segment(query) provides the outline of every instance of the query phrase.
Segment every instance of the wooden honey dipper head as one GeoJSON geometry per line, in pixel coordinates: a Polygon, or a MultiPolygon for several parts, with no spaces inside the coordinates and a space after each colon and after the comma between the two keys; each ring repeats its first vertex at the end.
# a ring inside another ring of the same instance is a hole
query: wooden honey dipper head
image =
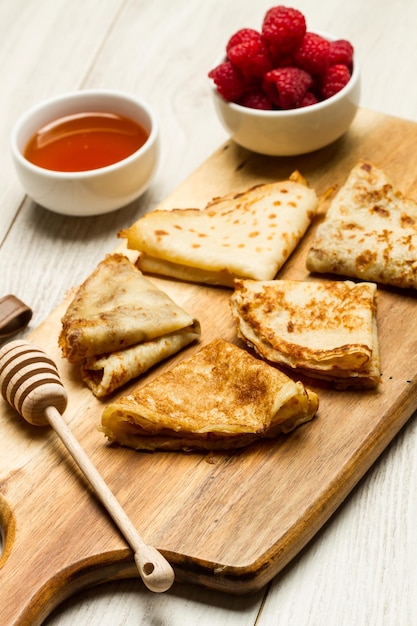
{"type": "Polygon", "coordinates": [[[47,407],[54,406],[61,414],[65,411],[67,404],[67,393],[61,381],[55,364],[42,350],[22,340],[15,340],[4,345],[0,350],[0,377],[1,395],[26,421],[33,425],[40,426],[48,425],[49,421],[44,412],[47,407]]]}

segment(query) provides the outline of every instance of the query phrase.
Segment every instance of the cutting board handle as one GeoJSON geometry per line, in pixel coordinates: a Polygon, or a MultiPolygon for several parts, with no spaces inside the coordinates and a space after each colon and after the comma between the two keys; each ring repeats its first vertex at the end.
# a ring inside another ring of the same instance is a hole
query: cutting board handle
{"type": "Polygon", "coordinates": [[[0,480],[0,526],[3,537],[3,548],[0,560],[0,616],[1,626],[40,626],[55,608],[68,597],[81,590],[101,583],[123,578],[138,578],[138,571],[132,551],[98,501],[86,487],[84,478],[68,456],[60,441],[51,436],[49,445],[42,448],[42,455],[36,455],[20,469],[14,471],[4,479],[0,480]]]}

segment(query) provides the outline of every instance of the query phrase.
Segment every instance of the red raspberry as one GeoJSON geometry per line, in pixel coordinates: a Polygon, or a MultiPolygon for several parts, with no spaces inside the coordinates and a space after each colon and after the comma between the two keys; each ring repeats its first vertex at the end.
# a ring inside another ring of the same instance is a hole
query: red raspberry
{"type": "Polygon", "coordinates": [[[337,40],[330,43],[329,58],[329,62],[331,65],[338,64],[343,64],[351,68],[353,61],[353,55],[354,51],[353,47],[349,41],[340,39],[342,40],[337,40]]]}
{"type": "Polygon", "coordinates": [[[330,42],[321,36],[315,33],[307,32],[304,37],[300,46],[294,54],[294,58],[298,66],[312,74],[321,74],[325,69],[329,62],[329,58],[330,42]]]}
{"type": "Polygon", "coordinates": [[[307,91],[307,92],[301,101],[299,105],[300,108],[307,106],[309,106],[317,103],[318,101],[317,97],[316,96],[313,92],[309,91],[307,91]]]}
{"type": "Polygon", "coordinates": [[[298,10],[282,6],[278,6],[272,8],[266,12],[262,26],[262,34],[264,39],[274,52],[280,54],[286,54],[298,47],[302,40],[306,31],[306,23],[304,15],[298,10]]]}
{"type": "Polygon", "coordinates": [[[245,41],[230,48],[228,54],[228,58],[233,65],[240,70],[247,80],[262,78],[264,74],[272,68],[271,60],[267,49],[262,40],[257,41],[253,39],[245,41]]]}
{"type": "Polygon", "coordinates": [[[231,36],[226,46],[226,53],[228,53],[231,48],[246,41],[263,41],[260,33],[254,29],[248,28],[243,28],[238,31],[231,36]]]}
{"type": "Polygon", "coordinates": [[[240,72],[228,61],[217,66],[210,71],[208,75],[214,82],[220,95],[227,101],[236,101],[246,92],[248,88],[244,79],[240,72]]]}
{"type": "Polygon", "coordinates": [[[250,108],[261,110],[273,110],[273,105],[272,103],[263,91],[259,90],[258,91],[254,91],[244,95],[239,101],[238,103],[243,106],[250,108]]]}
{"type": "Polygon", "coordinates": [[[283,109],[289,109],[298,107],[312,84],[312,76],[302,69],[294,67],[288,67],[286,68],[280,68],[272,70],[265,75],[263,83],[263,87],[267,95],[274,104],[283,109]]]}
{"type": "Polygon", "coordinates": [[[321,86],[321,93],[323,98],[326,99],[334,95],[338,92],[349,82],[351,75],[349,68],[345,65],[341,64],[336,64],[328,67],[323,76],[321,86]]]}

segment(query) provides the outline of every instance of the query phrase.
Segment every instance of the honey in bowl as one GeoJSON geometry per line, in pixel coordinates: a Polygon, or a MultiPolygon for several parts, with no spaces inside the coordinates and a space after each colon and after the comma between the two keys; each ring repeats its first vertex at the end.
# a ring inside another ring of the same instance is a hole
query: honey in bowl
{"type": "Polygon", "coordinates": [[[29,142],[24,152],[25,158],[37,166],[51,170],[65,172],[79,172],[97,169],[112,165],[126,158],[138,150],[148,139],[149,134],[140,124],[132,119],[116,114],[104,112],[85,112],[63,117],[49,123],[38,130],[29,142]]]}

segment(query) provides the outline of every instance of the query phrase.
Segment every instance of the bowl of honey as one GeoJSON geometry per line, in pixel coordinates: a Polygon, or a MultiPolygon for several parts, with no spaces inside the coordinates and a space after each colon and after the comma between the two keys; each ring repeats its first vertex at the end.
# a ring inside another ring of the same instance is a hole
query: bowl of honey
{"type": "Polygon", "coordinates": [[[148,189],[156,172],[159,156],[159,135],[158,122],[152,109],[147,103],[134,95],[110,90],[83,90],[60,95],[37,104],[21,116],[14,125],[11,135],[11,150],[18,178],[29,197],[38,204],[56,213],[74,216],[87,216],[103,214],[123,207],[134,201],[148,189]]]}

